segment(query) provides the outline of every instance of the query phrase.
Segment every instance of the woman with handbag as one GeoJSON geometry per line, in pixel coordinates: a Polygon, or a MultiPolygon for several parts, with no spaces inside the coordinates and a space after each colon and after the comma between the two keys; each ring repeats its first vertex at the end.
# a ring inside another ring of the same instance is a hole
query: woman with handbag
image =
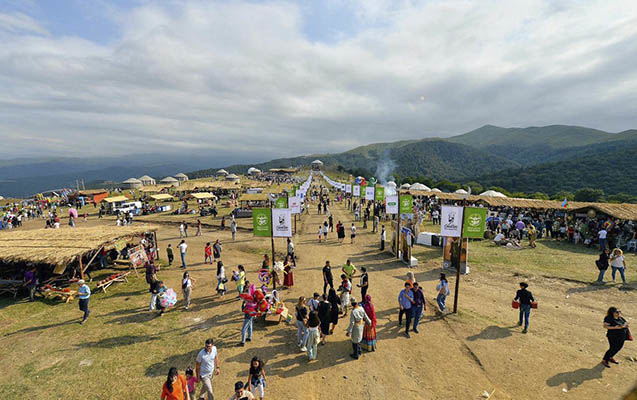
{"type": "Polygon", "coordinates": [[[320,335],[319,328],[321,322],[319,317],[317,311],[311,311],[306,325],[307,329],[306,348],[309,361],[317,360],[318,345],[321,339],[320,335]]]}
{"type": "Polygon", "coordinates": [[[622,348],[626,340],[629,339],[629,334],[628,325],[625,319],[621,315],[621,311],[614,307],[610,307],[608,310],[603,322],[603,326],[607,331],[606,335],[609,343],[609,348],[604,355],[602,363],[606,368],[610,368],[609,363],[619,364],[620,363],[613,358],[622,348]]]}
{"type": "Polygon", "coordinates": [[[609,266],[609,261],[610,249],[606,248],[603,251],[600,255],[598,260],[596,260],[596,265],[599,270],[599,273],[598,278],[596,282],[600,283],[604,283],[604,280],[603,280],[605,273],[609,266]]]}
{"type": "Polygon", "coordinates": [[[524,319],[524,328],[522,333],[527,333],[529,325],[530,312],[532,304],[535,301],[531,292],[527,290],[528,286],[527,282],[519,282],[520,289],[516,293],[514,300],[515,301],[519,300],[519,319],[518,326],[522,326],[524,319]]]}

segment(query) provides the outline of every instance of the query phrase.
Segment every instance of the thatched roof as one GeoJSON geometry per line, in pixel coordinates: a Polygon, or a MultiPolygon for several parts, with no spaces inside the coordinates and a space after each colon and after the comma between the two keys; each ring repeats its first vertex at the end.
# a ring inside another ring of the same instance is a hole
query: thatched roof
{"type": "Polygon", "coordinates": [[[7,262],[30,262],[63,267],[85,254],[98,250],[103,246],[121,239],[127,239],[148,232],[156,231],[157,227],[150,225],[140,225],[125,227],[105,226],[52,229],[16,230],[0,234],[0,260],[7,262]]]}
{"type": "Polygon", "coordinates": [[[173,183],[178,182],[178,180],[172,177],[168,176],[160,180],[160,182],[165,183],[173,183]]]}
{"type": "Polygon", "coordinates": [[[583,203],[586,205],[579,205],[579,203],[573,204],[569,203],[569,211],[584,212],[589,209],[593,209],[597,211],[620,219],[629,220],[637,220],[637,204],[628,204],[624,203],[620,204],[606,203],[583,203]]]}
{"type": "Polygon", "coordinates": [[[86,190],[82,190],[78,192],[82,196],[89,196],[97,194],[107,193],[110,192],[106,189],[90,189],[86,190]]]}
{"type": "Polygon", "coordinates": [[[173,198],[173,196],[169,194],[152,194],[154,195],[150,195],[150,198],[157,201],[160,200],[172,200],[173,198]]]}
{"type": "Polygon", "coordinates": [[[239,197],[239,201],[241,202],[246,201],[264,201],[268,200],[268,197],[266,193],[256,193],[252,194],[243,194],[239,197]]]}
{"type": "Polygon", "coordinates": [[[168,188],[169,188],[173,187],[170,185],[152,185],[148,186],[144,186],[143,188],[139,189],[141,192],[148,193],[158,192],[168,188]]]}
{"type": "Polygon", "coordinates": [[[188,197],[194,198],[199,200],[204,199],[208,199],[215,198],[217,197],[213,194],[208,192],[199,192],[197,193],[191,193],[188,197]]]}
{"type": "Polygon", "coordinates": [[[190,180],[183,183],[176,190],[183,192],[193,191],[202,189],[215,190],[240,190],[242,186],[235,182],[227,181],[203,180],[190,180]]]}
{"type": "Polygon", "coordinates": [[[141,181],[139,179],[135,178],[130,178],[126,180],[121,183],[128,184],[141,184],[141,181]]]}

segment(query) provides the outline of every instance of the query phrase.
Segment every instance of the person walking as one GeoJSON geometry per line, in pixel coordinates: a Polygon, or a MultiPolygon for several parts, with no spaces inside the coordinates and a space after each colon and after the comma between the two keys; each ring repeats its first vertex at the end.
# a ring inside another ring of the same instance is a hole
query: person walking
{"type": "Polygon", "coordinates": [[[321,344],[325,344],[326,338],[330,333],[331,313],[330,315],[331,304],[327,301],[327,297],[324,293],[320,298],[320,301],[318,309],[318,316],[321,322],[320,325],[321,340],[321,344]]]}
{"type": "Polygon", "coordinates": [[[240,345],[241,347],[245,346],[245,341],[251,341],[253,329],[253,324],[254,316],[253,316],[246,312],[244,312],[244,318],[241,330],[241,340],[240,345]]]}
{"type": "Polygon", "coordinates": [[[440,280],[436,288],[438,294],[437,295],[436,300],[439,307],[440,312],[442,313],[446,311],[446,297],[450,295],[450,292],[448,282],[444,273],[440,273],[440,280]]]}
{"type": "Polygon", "coordinates": [[[626,285],[627,283],[625,273],[626,265],[622,250],[618,248],[615,248],[612,253],[609,259],[610,261],[610,265],[612,269],[612,279],[615,283],[616,273],[619,270],[623,284],[626,285]]]}
{"type": "Polygon", "coordinates": [[[293,270],[295,267],[295,265],[292,257],[289,253],[284,264],[284,273],[283,286],[287,288],[291,288],[294,284],[294,277],[293,270]]]}
{"type": "Polygon", "coordinates": [[[209,262],[211,265],[213,261],[212,256],[212,250],[211,243],[209,242],[207,242],[204,249],[204,264],[206,264],[209,262]]]}
{"type": "Polygon", "coordinates": [[[171,266],[173,262],[174,258],[173,250],[171,244],[168,244],[166,249],[168,261],[170,263],[167,265],[171,266]]]}
{"type": "Polygon", "coordinates": [[[526,333],[528,332],[530,313],[531,307],[531,303],[535,301],[531,292],[527,290],[528,286],[527,282],[520,282],[520,289],[516,293],[514,300],[520,302],[519,309],[519,319],[518,326],[522,326],[524,318],[524,328],[522,333],[526,333]]]}
{"type": "Polygon", "coordinates": [[[241,381],[237,381],[234,385],[234,393],[230,398],[229,400],[255,400],[255,398],[253,394],[245,388],[247,384],[245,384],[241,381]]]}
{"type": "Polygon", "coordinates": [[[371,322],[371,324],[366,324],[363,331],[363,335],[361,343],[361,347],[365,350],[370,352],[376,350],[376,327],[377,323],[375,311],[375,308],[372,302],[372,299],[370,295],[366,295],[365,299],[362,305],[364,310],[371,322]]]}
{"type": "Polygon", "coordinates": [[[324,282],[323,289],[323,294],[326,294],[326,290],[328,286],[333,290],[334,288],[333,281],[333,277],[331,269],[330,261],[326,261],[324,266],[322,270],[323,282],[324,282]]]}
{"type": "Polygon", "coordinates": [[[384,251],[386,238],[386,232],[385,227],[386,226],[382,225],[380,236],[380,250],[383,251],[384,251]]]}
{"type": "Polygon", "coordinates": [[[412,307],[415,302],[413,292],[410,285],[406,282],[404,286],[404,289],[400,291],[398,298],[399,307],[400,311],[399,312],[398,323],[400,327],[402,324],[402,318],[404,314],[406,318],[406,327],[405,334],[408,338],[410,337],[409,330],[411,324],[412,316],[412,307]]]}
{"type": "Polygon", "coordinates": [[[367,271],[365,267],[361,267],[362,274],[361,275],[360,280],[360,284],[356,285],[360,288],[361,294],[361,298],[364,299],[366,298],[367,292],[369,285],[369,283],[367,271]]]}
{"type": "Polygon", "coordinates": [[[192,290],[194,279],[190,278],[189,274],[186,270],[183,274],[182,281],[182,289],[184,297],[185,305],[185,310],[188,310],[191,302],[191,298],[192,290]]]}
{"type": "Polygon", "coordinates": [[[191,400],[190,394],[188,388],[186,377],[178,373],[177,367],[171,367],[169,370],[166,381],[162,387],[161,400],[191,400]]]}
{"type": "Polygon", "coordinates": [[[342,268],[342,271],[347,277],[350,280],[354,277],[357,271],[356,267],[355,266],[351,261],[350,259],[347,259],[346,262],[342,268]]]}
{"type": "Polygon", "coordinates": [[[236,282],[238,294],[237,298],[241,297],[240,296],[243,292],[246,282],[246,274],[243,265],[239,265],[238,267],[238,271],[236,275],[236,282]]]}
{"type": "Polygon", "coordinates": [[[362,307],[357,303],[356,299],[352,298],[351,303],[353,308],[350,317],[350,322],[345,335],[351,338],[353,353],[349,356],[355,359],[358,359],[361,353],[361,348],[360,344],[363,338],[364,325],[371,325],[372,322],[362,307]]]}
{"type": "Polygon", "coordinates": [[[305,305],[306,298],[304,296],[300,296],[297,304],[295,308],[295,312],[297,331],[297,346],[301,348],[301,351],[307,351],[304,341],[306,330],[306,322],[308,315],[308,311],[305,305]]]}
{"type": "Polygon", "coordinates": [[[181,269],[186,269],[187,267],[185,257],[186,257],[186,253],[188,246],[185,241],[185,240],[182,239],[178,247],[179,247],[181,257],[182,265],[181,269]]]}
{"type": "Polygon", "coordinates": [[[159,291],[160,287],[160,281],[156,279],[157,280],[152,280],[149,287],[149,291],[151,295],[150,300],[149,308],[149,312],[151,312],[155,310],[158,298],[159,291]]]}
{"type": "Polygon", "coordinates": [[[186,222],[182,221],[179,226],[179,232],[180,238],[184,238],[185,236],[185,223],[186,222]]]}
{"type": "Polygon", "coordinates": [[[413,318],[413,332],[417,334],[419,333],[418,328],[419,322],[422,316],[423,310],[426,310],[426,303],[423,290],[416,281],[414,282],[412,291],[414,298],[414,303],[412,308],[413,318]]]}
{"type": "Polygon", "coordinates": [[[351,240],[351,244],[354,244],[356,235],[356,228],[354,224],[355,223],[352,223],[351,228],[351,234],[350,236],[351,240]]]}
{"type": "Polygon", "coordinates": [[[214,397],[212,385],[213,376],[220,375],[219,358],[217,353],[217,349],[212,338],[208,338],[205,342],[205,347],[198,354],[196,360],[196,377],[203,383],[199,395],[199,399],[203,399],[207,396],[207,400],[214,400],[214,397]]]}
{"type": "Polygon", "coordinates": [[[213,245],[213,257],[215,262],[221,258],[222,248],[222,246],[219,240],[217,239],[213,245]]]}
{"type": "Polygon", "coordinates": [[[305,345],[309,361],[313,361],[317,359],[318,345],[321,340],[321,336],[319,328],[321,322],[317,311],[311,311],[306,324],[307,332],[305,340],[305,345]]]}
{"type": "Polygon", "coordinates": [[[234,241],[236,240],[237,224],[235,220],[234,219],[231,221],[230,228],[232,236],[232,241],[234,241]]]}
{"type": "Polygon", "coordinates": [[[217,271],[216,275],[217,279],[217,284],[216,289],[219,294],[220,292],[221,298],[225,292],[225,286],[222,291],[221,289],[222,287],[227,281],[225,273],[225,269],[223,264],[222,261],[218,261],[220,262],[217,262],[217,271]]]}
{"type": "Polygon", "coordinates": [[[287,253],[288,257],[291,257],[293,263],[295,264],[295,249],[294,244],[289,237],[288,239],[287,237],[287,253]]]}
{"type": "Polygon", "coordinates": [[[606,352],[603,357],[602,363],[606,368],[610,368],[609,363],[619,364],[620,363],[613,358],[622,348],[628,337],[628,330],[629,326],[626,320],[621,315],[621,311],[614,307],[610,307],[608,310],[603,322],[603,326],[607,331],[606,335],[609,343],[609,348],[606,352]]]}
{"type": "Polygon", "coordinates": [[[247,389],[252,393],[254,397],[258,399],[263,400],[265,395],[266,380],[266,376],[263,362],[258,356],[254,356],[250,363],[249,374],[247,382],[247,389]]]}
{"type": "Polygon", "coordinates": [[[606,271],[609,266],[610,250],[611,249],[605,248],[600,255],[598,260],[596,260],[596,265],[599,271],[598,277],[596,282],[601,283],[605,283],[603,279],[606,271]]]}
{"type": "Polygon", "coordinates": [[[195,236],[201,236],[202,234],[202,224],[200,220],[201,219],[197,219],[197,231],[195,236]]]}
{"type": "Polygon", "coordinates": [[[91,291],[89,287],[82,278],[77,282],[78,286],[79,308],[83,313],[83,318],[80,323],[82,325],[86,322],[88,318],[90,313],[89,306],[89,300],[91,295],[91,291]]]}
{"type": "Polygon", "coordinates": [[[340,298],[334,289],[330,289],[327,299],[330,304],[330,321],[331,325],[330,330],[330,335],[332,335],[336,326],[337,326],[340,312],[341,304],[340,298]]]}
{"type": "Polygon", "coordinates": [[[352,289],[352,285],[350,281],[345,274],[341,274],[342,281],[340,286],[339,286],[341,306],[343,311],[343,317],[347,315],[347,308],[350,304],[350,298],[352,289]]]}
{"type": "Polygon", "coordinates": [[[339,243],[343,243],[345,236],[345,231],[344,224],[343,224],[339,221],[337,225],[337,233],[338,241],[339,243]]]}

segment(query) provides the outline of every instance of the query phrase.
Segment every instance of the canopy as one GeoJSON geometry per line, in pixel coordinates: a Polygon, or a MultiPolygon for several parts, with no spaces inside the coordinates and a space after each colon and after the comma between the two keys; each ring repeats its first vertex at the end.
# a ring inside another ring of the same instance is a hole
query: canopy
{"type": "Polygon", "coordinates": [[[208,192],[199,192],[197,193],[192,193],[188,196],[199,200],[206,199],[215,198],[217,197],[213,194],[208,192]]]}
{"type": "Polygon", "coordinates": [[[268,197],[266,193],[257,193],[253,194],[242,194],[239,199],[240,202],[249,201],[267,201],[268,197]]]}
{"type": "Polygon", "coordinates": [[[149,197],[156,201],[161,200],[169,200],[173,199],[173,196],[169,194],[154,194],[149,197]]]}
{"type": "Polygon", "coordinates": [[[125,196],[115,196],[113,197],[109,197],[102,200],[102,201],[110,204],[111,203],[127,201],[130,199],[125,196]]]}

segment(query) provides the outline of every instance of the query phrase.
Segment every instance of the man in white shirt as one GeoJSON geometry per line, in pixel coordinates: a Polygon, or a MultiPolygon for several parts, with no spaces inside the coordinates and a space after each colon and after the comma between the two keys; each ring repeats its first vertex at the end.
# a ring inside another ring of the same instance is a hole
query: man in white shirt
{"type": "Polygon", "coordinates": [[[198,353],[196,360],[196,378],[203,383],[199,395],[199,399],[204,399],[204,395],[206,395],[208,400],[214,400],[214,396],[211,382],[213,378],[213,375],[220,375],[219,362],[217,354],[217,348],[213,344],[213,339],[210,338],[205,341],[205,348],[198,353]]]}
{"type": "Polygon", "coordinates": [[[600,246],[600,251],[603,251],[606,246],[607,231],[606,230],[602,228],[598,233],[599,244],[600,246]]]}
{"type": "Polygon", "coordinates": [[[502,245],[506,244],[506,242],[504,234],[501,232],[495,235],[494,242],[496,245],[502,245]]]}
{"type": "Polygon", "coordinates": [[[180,251],[182,263],[182,269],[186,269],[187,267],[185,259],[187,248],[188,247],[184,240],[182,240],[178,246],[180,251]]]}

